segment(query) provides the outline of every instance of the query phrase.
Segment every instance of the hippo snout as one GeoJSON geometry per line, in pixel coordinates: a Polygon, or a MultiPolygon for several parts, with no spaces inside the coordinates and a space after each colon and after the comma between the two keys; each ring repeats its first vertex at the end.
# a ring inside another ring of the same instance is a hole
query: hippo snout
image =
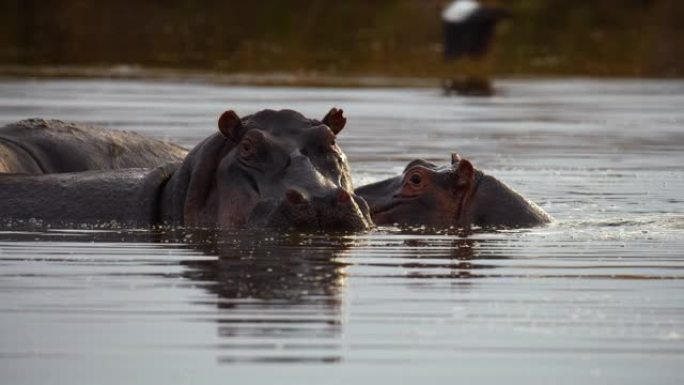
{"type": "Polygon", "coordinates": [[[322,196],[309,197],[306,193],[293,189],[287,190],[283,197],[268,214],[260,210],[262,217],[265,213],[266,218],[251,218],[253,227],[265,226],[270,228],[291,229],[309,231],[327,230],[344,231],[357,231],[369,229],[372,223],[370,219],[368,206],[363,199],[341,188],[336,188],[322,196]]]}
{"type": "Polygon", "coordinates": [[[346,231],[355,231],[368,229],[373,226],[370,217],[370,211],[366,202],[360,197],[341,188],[327,196],[320,198],[315,198],[313,202],[319,221],[319,225],[321,229],[334,229],[346,231]]]}

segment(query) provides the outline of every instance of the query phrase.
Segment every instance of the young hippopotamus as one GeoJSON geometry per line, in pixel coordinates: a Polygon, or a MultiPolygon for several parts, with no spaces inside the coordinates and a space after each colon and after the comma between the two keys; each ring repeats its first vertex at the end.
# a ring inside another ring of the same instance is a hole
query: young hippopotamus
{"type": "Polygon", "coordinates": [[[553,219],[545,211],[494,177],[474,168],[470,161],[461,158],[456,154],[452,154],[451,166],[439,166],[423,160],[415,160],[409,163],[401,175],[378,182],[357,188],[355,192],[366,200],[370,208],[372,218],[377,225],[424,226],[435,228],[462,227],[476,226],[486,228],[511,228],[530,227],[549,223],[553,219]]]}
{"type": "Polygon", "coordinates": [[[196,146],[180,165],[168,165],[161,168],[39,175],[0,175],[0,217],[12,219],[34,218],[48,222],[70,223],[119,222],[146,225],[164,223],[195,228],[239,229],[252,227],[287,228],[306,230],[364,230],[371,226],[368,205],[354,193],[346,157],[335,141],[346,122],[342,110],[333,109],[321,120],[309,119],[292,110],[266,110],[241,118],[233,111],[225,111],[218,120],[218,131],[196,146]]]}
{"type": "Polygon", "coordinates": [[[88,125],[63,122],[58,120],[28,119],[0,127],[0,173],[41,174],[76,172],[92,170],[106,170],[147,167],[156,167],[165,163],[182,161],[187,154],[187,150],[177,145],[145,137],[135,133],[105,129],[88,125]]]}

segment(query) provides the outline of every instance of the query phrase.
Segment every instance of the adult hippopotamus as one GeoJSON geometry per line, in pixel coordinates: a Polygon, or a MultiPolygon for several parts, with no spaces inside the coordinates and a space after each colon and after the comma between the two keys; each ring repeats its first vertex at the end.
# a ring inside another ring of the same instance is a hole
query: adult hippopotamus
{"type": "Polygon", "coordinates": [[[165,163],[182,161],[188,151],[177,145],[145,137],[135,133],[105,129],[87,125],[63,122],[58,120],[29,119],[7,125],[0,129],[0,173],[41,174],[75,172],[91,170],[104,170],[161,166],[165,163]]]}
{"type": "Polygon", "coordinates": [[[347,160],[335,139],[347,122],[341,110],[333,109],[321,120],[309,119],[292,110],[266,110],[241,118],[232,110],[224,112],[218,120],[218,131],[196,146],[181,163],[153,169],[136,169],[28,176],[24,175],[0,175],[0,219],[32,219],[71,224],[115,221],[138,225],[147,225],[163,223],[195,228],[213,228],[236,229],[254,227],[290,228],[310,230],[363,230],[372,226],[366,202],[354,194],[347,160]]]}
{"type": "Polygon", "coordinates": [[[508,186],[494,177],[474,168],[470,161],[461,158],[456,154],[452,154],[451,166],[440,166],[420,159],[410,162],[401,175],[357,188],[355,192],[366,200],[370,207],[372,218],[377,225],[426,226],[434,228],[465,227],[476,226],[486,228],[514,228],[538,226],[552,221],[551,216],[538,206],[525,198],[508,186]]]}

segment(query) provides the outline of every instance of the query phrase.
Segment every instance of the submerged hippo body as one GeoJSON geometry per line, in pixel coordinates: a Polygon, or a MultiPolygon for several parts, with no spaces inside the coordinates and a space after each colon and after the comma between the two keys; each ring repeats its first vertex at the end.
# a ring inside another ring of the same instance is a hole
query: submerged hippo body
{"type": "Polygon", "coordinates": [[[275,111],[265,110],[241,119],[232,111],[226,111],[219,120],[219,131],[196,146],[180,164],[172,164],[154,169],[122,170],[82,173],[37,175],[0,175],[0,219],[34,219],[68,224],[116,221],[138,225],[167,224],[197,228],[219,228],[236,229],[250,227],[289,228],[315,230],[361,230],[369,228],[371,224],[368,208],[363,200],[354,195],[346,157],[334,140],[346,123],[341,110],[332,109],[322,121],[307,118],[292,110],[275,111]]]}
{"type": "Polygon", "coordinates": [[[92,171],[43,175],[24,175],[14,174],[0,175],[0,219],[9,220],[37,219],[47,224],[70,227],[85,224],[115,224],[125,226],[148,226],[159,222],[159,197],[165,183],[177,168],[179,164],[168,164],[162,167],[147,169],[127,169],[104,171],[92,171]]]}
{"type": "Polygon", "coordinates": [[[470,162],[454,154],[450,166],[439,166],[423,160],[415,160],[409,163],[401,175],[358,188],[355,192],[366,200],[370,208],[373,221],[378,225],[423,226],[435,228],[447,228],[452,227],[463,228],[474,226],[485,228],[517,228],[538,226],[552,222],[552,217],[539,207],[494,177],[474,168],[470,162]]]}
{"type": "Polygon", "coordinates": [[[39,174],[61,173],[94,170],[107,170],[128,168],[155,167],[166,163],[182,161],[187,153],[186,149],[176,145],[145,137],[135,133],[104,129],[83,124],[67,123],[57,120],[29,119],[0,127],[0,173],[39,174]]]}

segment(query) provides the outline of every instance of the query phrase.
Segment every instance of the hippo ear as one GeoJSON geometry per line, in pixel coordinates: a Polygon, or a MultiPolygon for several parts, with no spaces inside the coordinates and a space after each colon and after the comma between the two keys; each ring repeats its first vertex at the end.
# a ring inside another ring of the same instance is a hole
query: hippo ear
{"type": "Polygon", "coordinates": [[[469,185],[473,182],[474,178],[474,168],[470,161],[466,160],[467,159],[463,159],[458,162],[458,165],[456,171],[457,179],[457,183],[458,187],[464,187],[469,185]]]}
{"type": "Polygon", "coordinates": [[[347,119],[343,115],[343,109],[332,108],[326,115],[321,122],[330,127],[330,128],[336,136],[343,128],[346,124],[347,119]]]}
{"type": "Polygon", "coordinates": [[[456,167],[459,163],[461,160],[461,158],[459,154],[457,153],[452,153],[451,156],[451,163],[452,167],[456,167]]]}
{"type": "Polygon", "coordinates": [[[244,133],[244,129],[241,121],[238,115],[232,110],[228,110],[223,113],[220,117],[218,121],[218,126],[219,130],[223,136],[234,141],[234,142],[238,142],[244,133]]]}

